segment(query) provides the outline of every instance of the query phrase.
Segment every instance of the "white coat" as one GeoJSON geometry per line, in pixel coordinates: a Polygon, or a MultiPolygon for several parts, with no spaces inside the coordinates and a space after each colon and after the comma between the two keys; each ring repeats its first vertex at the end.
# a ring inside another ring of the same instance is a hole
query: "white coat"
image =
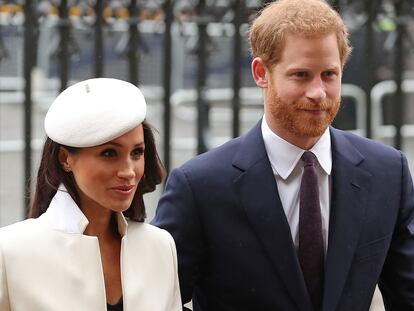
{"type": "MultiPolygon", "coordinates": [[[[26,220],[0,229],[0,311],[74,311],[100,311],[106,310],[106,297],[102,266],[98,241],[96,237],[82,234],[89,222],[69,195],[62,187],[52,200],[48,210],[39,218],[26,220]]],[[[170,233],[148,224],[128,221],[118,212],[117,219],[119,232],[122,236],[121,249],[121,274],[124,311],[178,311],[182,309],[177,272],[177,263],[175,245],[170,233]]]]}

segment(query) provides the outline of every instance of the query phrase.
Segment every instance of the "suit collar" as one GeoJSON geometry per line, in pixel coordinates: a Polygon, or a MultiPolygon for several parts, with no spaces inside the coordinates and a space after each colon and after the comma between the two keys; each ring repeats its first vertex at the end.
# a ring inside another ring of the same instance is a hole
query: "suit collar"
{"type": "MultiPolygon", "coordinates": [[[[263,118],[261,124],[262,135],[266,151],[268,156],[274,173],[280,176],[284,180],[286,180],[297,166],[300,159],[305,150],[298,147],[285,140],[272,131],[268,125],[265,118],[263,118]]],[[[330,132],[328,127],[316,143],[309,151],[315,154],[321,167],[326,174],[330,176],[332,167],[331,144],[330,132]]]]}
{"type": "Polygon", "coordinates": [[[233,166],[234,166],[244,171],[259,162],[267,159],[267,155],[265,149],[261,132],[261,121],[259,121],[252,129],[239,138],[242,140],[238,151],[237,151],[233,160],[233,166]]]}
{"type": "MultiPolygon", "coordinates": [[[[239,193],[240,204],[244,209],[248,219],[274,267],[276,272],[284,282],[288,291],[300,310],[310,310],[310,304],[291,236],[289,226],[281,204],[271,166],[264,145],[259,122],[253,129],[239,139],[242,139],[239,149],[234,158],[233,165],[242,172],[234,182],[239,193]]],[[[342,131],[330,128],[332,144],[332,175],[333,179],[328,248],[325,266],[325,281],[324,304],[323,310],[335,310],[345,284],[357,245],[363,222],[369,192],[371,174],[363,168],[364,157],[352,143],[347,139],[342,131]]]]}
{"type": "Polygon", "coordinates": [[[330,129],[332,144],[333,152],[335,152],[337,157],[340,157],[349,162],[355,166],[359,166],[365,159],[363,155],[359,151],[345,136],[343,131],[330,127],[330,129]]]}
{"type": "MultiPolygon", "coordinates": [[[[242,140],[240,147],[233,160],[233,165],[243,170],[245,170],[264,158],[267,158],[267,155],[263,140],[261,129],[261,125],[262,121],[261,120],[248,132],[239,138],[242,140]],[[248,149],[250,148],[256,148],[254,149],[248,149]]],[[[330,127],[331,145],[332,143],[333,152],[336,152],[336,155],[340,157],[354,165],[358,166],[364,159],[363,155],[354,147],[344,135],[343,132],[332,127],[330,127]]]]}
{"type": "Polygon", "coordinates": [[[326,259],[325,270],[324,310],[335,310],[339,300],[349,272],[357,246],[365,215],[367,201],[370,191],[370,183],[371,174],[361,167],[364,161],[364,157],[350,141],[345,137],[344,132],[331,128],[333,158],[331,211],[330,216],[328,250],[326,259]]]}
{"type": "MultiPolygon", "coordinates": [[[[46,223],[55,230],[67,233],[74,233],[83,234],[89,222],[86,217],[67,191],[64,185],[62,183],[52,200],[47,210],[40,218],[40,220],[46,223]]],[[[117,222],[119,233],[123,236],[126,234],[127,222],[122,213],[117,213],[117,222]]]]}
{"type": "Polygon", "coordinates": [[[310,310],[310,301],[308,297],[291,235],[290,230],[278,193],[276,183],[270,163],[266,153],[259,122],[252,130],[240,138],[242,141],[233,161],[233,165],[241,171],[240,175],[234,181],[240,201],[240,205],[244,210],[251,225],[265,251],[277,274],[283,281],[292,299],[297,305],[299,310],[306,311],[310,310]]]}

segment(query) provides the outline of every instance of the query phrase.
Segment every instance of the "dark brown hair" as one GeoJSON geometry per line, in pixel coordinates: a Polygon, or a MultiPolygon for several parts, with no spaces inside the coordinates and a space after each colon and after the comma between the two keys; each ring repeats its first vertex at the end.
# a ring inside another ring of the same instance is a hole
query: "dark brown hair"
{"type": "MultiPolygon", "coordinates": [[[[47,210],[52,199],[56,193],[60,184],[63,184],[75,202],[79,205],[80,199],[75,180],[72,173],[64,171],[59,160],[59,149],[62,147],[66,148],[70,153],[76,153],[78,148],[65,146],[55,142],[47,136],[43,149],[42,156],[38,172],[35,193],[33,202],[28,214],[28,218],[35,218],[41,215],[47,210]]],[[[144,175],[139,183],[131,205],[124,213],[125,216],[134,221],[143,222],[146,216],[143,194],[154,191],[157,184],[160,184],[165,176],[165,171],[156,149],[155,141],[152,127],[144,120],[143,125],[145,148],[144,154],[145,162],[144,175]]]]}

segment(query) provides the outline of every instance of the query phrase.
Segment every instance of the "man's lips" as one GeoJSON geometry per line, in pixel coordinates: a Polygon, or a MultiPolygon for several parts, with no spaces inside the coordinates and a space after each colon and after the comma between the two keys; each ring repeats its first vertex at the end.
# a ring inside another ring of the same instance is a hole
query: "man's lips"
{"type": "Polygon", "coordinates": [[[324,113],[325,111],[326,113],[326,109],[311,109],[303,108],[299,110],[315,115],[319,115],[324,113]]]}

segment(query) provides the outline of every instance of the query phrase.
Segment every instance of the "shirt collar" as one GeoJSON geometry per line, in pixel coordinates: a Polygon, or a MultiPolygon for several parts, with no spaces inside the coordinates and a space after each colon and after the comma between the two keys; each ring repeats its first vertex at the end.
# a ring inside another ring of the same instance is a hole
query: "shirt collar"
{"type": "MultiPolygon", "coordinates": [[[[274,174],[279,175],[284,181],[288,178],[296,166],[305,150],[291,144],[274,133],[269,127],[264,116],[263,118],[261,126],[264,143],[274,174]]],[[[327,128],[315,145],[309,150],[315,154],[321,167],[327,175],[330,175],[332,167],[331,141],[329,128],[327,128]]]]}
{"type": "MultiPolygon", "coordinates": [[[[53,229],[68,233],[78,233],[83,234],[89,222],[86,217],[67,191],[64,185],[62,183],[53,197],[47,210],[41,217],[42,220],[47,222],[53,229]]],[[[119,212],[116,215],[119,234],[120,233],[122,237],[126,234],[127,222],[123,214],[119,212]]]]}

